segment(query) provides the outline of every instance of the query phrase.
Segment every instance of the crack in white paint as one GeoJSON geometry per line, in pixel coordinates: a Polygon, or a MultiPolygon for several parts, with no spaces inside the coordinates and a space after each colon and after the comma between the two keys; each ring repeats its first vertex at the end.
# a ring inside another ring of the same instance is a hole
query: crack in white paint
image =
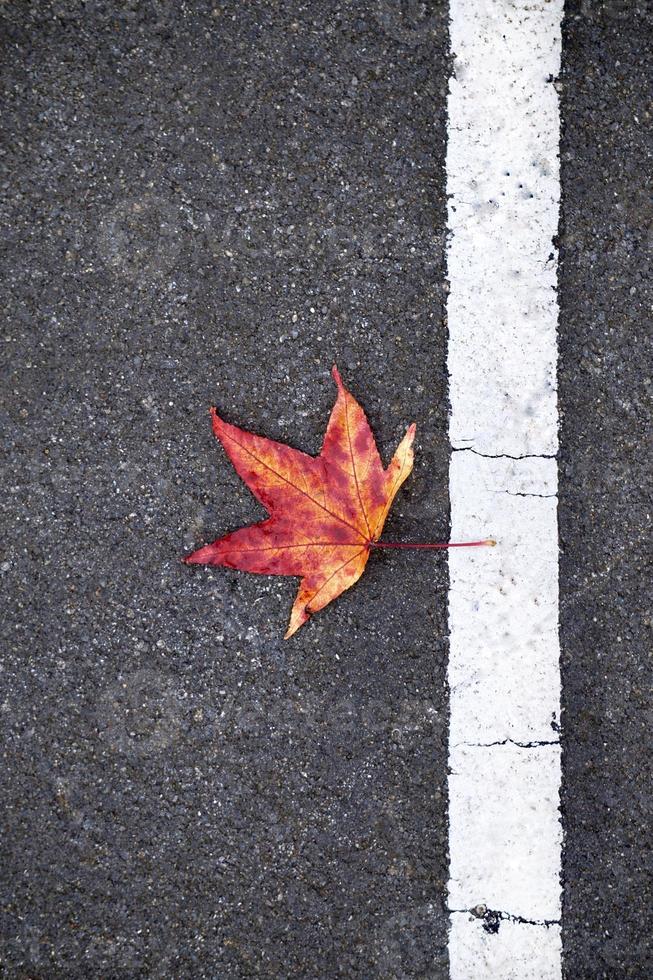
{"type": "Polygon", "coordinates": [[[560,739],[542,740],[537,740],[525,742],[517,741],[513,739],[504,739],[499,741],[489,742],[465,742],[457,743],[455,747],[461,745],[471,747],[489,747],[510,744],[520,748],[532,748],[547,745],[560,745],[560,739]]]}
{"type": "Polygon", "coordinates": [[[452,452],[470,452],[475,454],[484,458],[495,459],[504,458],[516,460],[536,458],[553,459],[557,458],[557,454],[535,454],[513,455],[504,453],[498,454],[489,454],[479,452],[471,447],[458,447],[452,446],[452,452]]]}
{"type": "Polygon", "coordinates": [[[487,928],[488,921],[492,922],[503,921],[509,921],[529,925],[541,926],[547,928],[554,925],[560,925],[560,920],[532,920],[503,911],[490,909],[485,909],[485,907],[480,907],[484,911],[479,911],[479,907],[468,909],[448,909],[449,914],[463,914],[470,915],[477,919],[481,919],[485,921],[485,927],[486,931],[494,931],[487,928]]]}
{"type": "Polygon", "coordinates": [[[505,490],[496,490],[492,492],[499,493],[505,493],[512,496],[531,497],[535,498],[546,499],[557,498],[557,493],[547,494],[542,494],[505,490]]]}
{"type": "Polygon", "coordinates": [[[557,721],[560,717],[558,607],[557,466],[557,251],[552,241],[557,232],[559,197],[559,109],[553,80],[559,72],[562,0],[450,0],[453,67],[448,104],[447,192],[449,200],[448,307],[451,420],[450,500],[453,539],[491,535],[499,544],[494,550],[458,549],[449,556],[450,689],[449,794],[450,842],[450,971],[452,980],[557,980],[561,977],[560,896],[560,750],[557,721]]]}

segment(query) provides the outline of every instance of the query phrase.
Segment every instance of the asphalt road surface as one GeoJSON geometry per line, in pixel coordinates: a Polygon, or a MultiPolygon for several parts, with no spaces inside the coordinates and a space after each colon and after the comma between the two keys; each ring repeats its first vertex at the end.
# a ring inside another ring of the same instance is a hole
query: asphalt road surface
{"type": "MultiPolygon", "coordinates": [[[[439,553],[377,552],[358,584],[287,642],[282,641],[296,581],[182,566],[180,555],[262,514],[211,436],[207,407],[214,402],[228,420],[315,454],[334,398],[332,362],[367,411],[386,461],[409,421],[418,423],[416,466],[387,521],[387,539],[447,539],[446,209],[444,168],[449,57],[447,4],[189,3],[37,2],[2,6],[3,84],[2,454],[2,835],[0,973],[10,978],[445,978],[447,974],[447,564],[439,553]]],[[[560,251],[560,485],[564,880],[563,951],[566,980],[652,976],[650,559],[651,339],[651,8],[647,3],[573,2],[567,4],[560,89],[563,121],[560,251]]]]}
{"type": "Polygon", "coordinates": [[[560,611],[562,654],[563,786],[562,812],[566,841],[563,857],[563,958],[568,980],[653,976],[652,741],[653,712],[651,550],[652,288],[653,205],[649,181],[653,143],[651,120],[651,48],[653,9],[649,3],[580,3],[568,3],[563,35],[561,178],[559,383],[562,416],[560,466],[560,611]]]}

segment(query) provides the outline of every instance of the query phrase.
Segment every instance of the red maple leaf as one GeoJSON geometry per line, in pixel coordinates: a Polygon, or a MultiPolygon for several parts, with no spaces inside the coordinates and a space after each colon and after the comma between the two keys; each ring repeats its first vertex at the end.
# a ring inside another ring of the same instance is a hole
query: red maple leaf
{"type": "MultiPolygon", "coordinates": [[[[365,412],[343,384],[335,365],[332,372],[339,391],[331,414],[320,454],[316,458],[272,440],[258,436],[225,422],[211,409],[213,429],[238,473],[270,515],[265,521],[234,531],[184,558],[188,564],[220,565],[256,573],[301,576],[300,587],[293,606],[286,639],[313,615],[351,586],[361,577],[371,551],[377,544],[394,497],[412,469],[415,423],[409,426],[388,467],[384,469],[365,412]]],[[[405,547],[444,547],[448,545],[405,545],[405,547]]]]}

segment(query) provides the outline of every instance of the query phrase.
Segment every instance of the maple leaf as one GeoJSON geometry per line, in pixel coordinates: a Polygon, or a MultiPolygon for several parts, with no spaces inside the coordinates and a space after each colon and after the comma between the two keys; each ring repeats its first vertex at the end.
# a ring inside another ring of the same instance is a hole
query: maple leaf
{"type": "Polygon", "coordinates": [[[332,372],[338,391],[319,456],[314,457],[264,437],[258,436],[225,422],[211,409],[213,429],[238,473],[270,515],[266,520],[232,532],[184,558],[188,564],[219,565],[261,574],[302,576],[300,586],[292,609],[286,639],[296,632],[308,619],[360,579],[372,550],[380,535],[396,493],[412,470],[415,424],[410,425],[389,466],[384,469],[365,412],[343,384],[335,365],[332,372]]]}

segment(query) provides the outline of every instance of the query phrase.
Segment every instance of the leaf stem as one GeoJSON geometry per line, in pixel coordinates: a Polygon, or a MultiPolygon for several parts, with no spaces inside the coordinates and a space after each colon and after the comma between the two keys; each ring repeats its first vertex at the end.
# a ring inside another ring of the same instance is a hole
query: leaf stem
{"type": "Polygon", "coordinates": [[[493,539],[484,539],[484,540],[464,542],[430,543],[387,542],[370,542],[370,548],[386,548],[411,550],[426,549],[443,549],[465,547],[496,546],[496,541],[493,539]]]}

